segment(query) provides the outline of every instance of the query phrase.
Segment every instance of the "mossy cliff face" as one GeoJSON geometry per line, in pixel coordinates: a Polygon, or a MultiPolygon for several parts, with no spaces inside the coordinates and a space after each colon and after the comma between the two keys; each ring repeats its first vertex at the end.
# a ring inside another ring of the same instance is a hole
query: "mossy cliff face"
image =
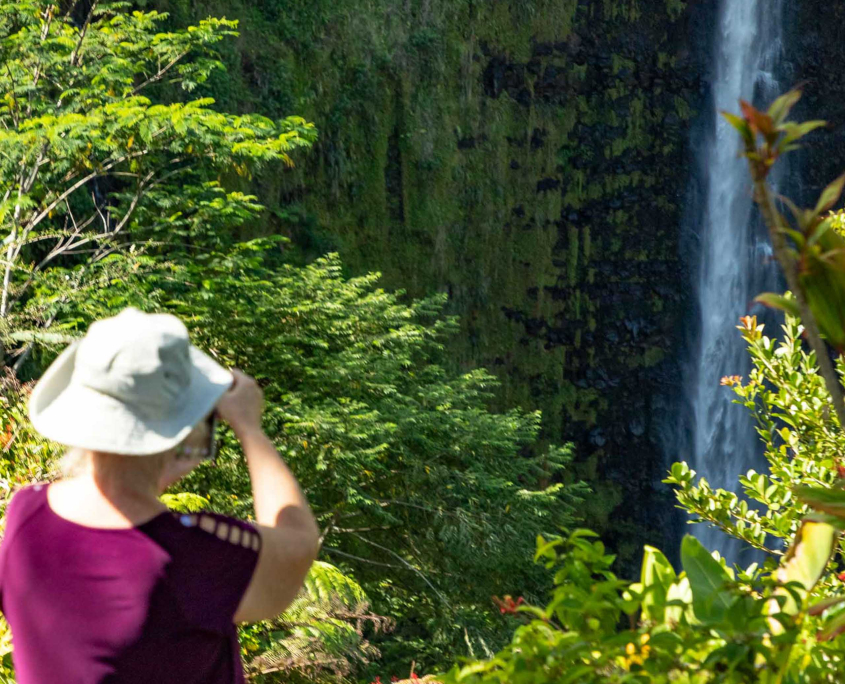
{"type": "Polygon", "coordinates": [[[588,514],[600,528],[612,517],[611,541],[622,554],[633,554],[644,539],[663,545],[672,515],[671,495],[654,491],[665,469],[656,417],[671,411],[679,330],[689,279],[679,258],[679,222],[689,177],[688,122],[703,102],[701,75],[707,48],[693,43],[707,12],[679,0],[280,0],[171,2],[154,3],[182,22],[210,13],[241,19],[241,37],[226,56],[231,72],[213,84],[214,95],[226,107],[278,115],[296,113],[315,121],[322,135],[315,151],[294,173],[261,180],[261,197],[272,207],[265,230],[284,231],[309,250],[338,249],[351,271],[381,270],[386,287],[407,289],[411,295],[448,291],[451,311],[461,316],[463,331],[452,352],[461,367],[482,364],[496,371],[504,383],[501,404],[543,409],[548,439],[576,442],[581,473],[595,484],[588,514]]]}
{"type": "Polygon", "coordinates": [[[845,4],[825,2],[821,0],[802,0],[798,3],[786,3],[784,24],[786,28],[785,62],[780,80],[786,87],[801,86],[804,93],[802,100],[796,108],[794,118],[803,120],[820,119],[828,121],[828,128],[809,136],[791,166],[791,174],[794,181],[789,191],[808,205],[814,204],[822,189],[845,170],[845,71],[841,68],[845,61],[845,43],[842,39],[841,27],[845,24],[845,4]]]}

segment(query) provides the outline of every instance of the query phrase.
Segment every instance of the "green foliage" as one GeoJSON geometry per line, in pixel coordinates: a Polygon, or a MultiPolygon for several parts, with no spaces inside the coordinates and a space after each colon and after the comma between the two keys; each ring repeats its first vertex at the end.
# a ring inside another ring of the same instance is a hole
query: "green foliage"
{"type": "MultiPolygon", "coordinates": [[[[378,275],[346,279],[336,255],[302,268],[284,264],[265,250],[267,241],[255,241],[227,254],[211,256],[194,266],[200,287],[186,287],[166,303],[189,320],[197,339],[225,362],[252,372],[262,382],[269,405],[265,427],[302,482],[323,526],[325,553],[352,570],[380,613],[401,619],[384,650],[396,649],[396,659],[435,662],[466,648],[465,642],[500,641],[502,628],[489,624],[490,598],[519,586],[529,593],[541,590],[542,578],[521,563],[530,550],[529,534],[552,531],[573,520],[573,508],[585,490],[579,484],[563,484],[563,471],[570,458],[567,448],[536,449],[541,416],[514,410],[499,415],[485,409],[497,382],[483,369],[456,376],[446,372],[444,345],[457,326],[454,320],[440,317],[442,297],[405,303],[400,295],[377,288],[378,275]]],[[[208,495],[215,507],[241,516],[249,510],[249,483],[230,442],[224,439],[220,466],[188,480],[187,487],[208,495]]],[[[153,294],[158,284],[154,277],[148,281],[153,294]]]]}
{"type": "Polygon", "coordinates": [[[840,642],[817,642],[810,636],[820,622],[806,613],[794,618],[779,613],[785,586],[771,573],[762,573],[754,567],[738,572],[729,569],[692,537],[685,537],[682,547],[683,572],[678,576],[660,553],[653,549],[646,553],[640,582],[632,585],[618,579],[609,569],[613,561],[600,542],[590,540],[591,533],[579,531],[566,537],[539,541],[537,554],[555,574],[555,589],[546,607],[520,606],[514,609],[526,622],[515,633],[512,644],[487,662],[472,662],[455,668],[443,679],[447,684],[599,682],[609,684],[616,682],[705,684],[713,682],[760,683],[835,682],[845,661],[845,650],[840,642]]]}
{"type": "Polygon", "coordinates": [[[743,319],[740,331],[747,343],[753,366],[748,378],[729,377],[722,380],[737,396],[737,402],[747,407],[754,415],[769,467],[767,473],[748,472],[740,478],[744,497],[722,489],[713,490],[704,478],[700,478],[682,462],[674,464],[667,482],[678,487],[677,494],[680,505],[700,520],[716,525],[729,534],[773,555],[781,555],[785,544],[795,535],[806,508],[794,495],[793,486],[806,484],[831,486],[838,478],[837,467],[845,450],[845,438],[830,408],[830,398],[816,364],[814,353],[806,350],[801,343],[802,327],[794,317],[787,314],[779,340],[765,335],[762,325],[753,317],[743,319]]]}
{"type": "Polygon", "coordinates": [[[317,561],[307,576],[302,592],[284,615],[279,618],[245,630],[243,640],[247,657],[253,645],[261,649],[258,655],[247,661],[247,672],[255,681],[264,682],[278,681],[273,673],[284,672],[286,682],[310,682],[331,677],[340,679],[348,675],[354,667],[367,663],[368,659],[378,655],[378,651],[362,636],[365,625],[373,626],[378,630],[389,628],[391,621],[368,612],[368,599],[362,588],[353,580],[328,563],[317,561]]]}
{"type": "Polygon", "coordinates": [[[789,198],[780,198],[794,216],[794,226],[783,216],[778,207],[773,193],[767,182],[768,174],[781,156],[799,147],[797,141],[826,123],[819,120],[801,123],[787,121],[788,114],[801,97],[800,90],[794,90],[778,98],[765,113],[741,100],[742,117],[725,113],[727,119],[741,135],[754,186],[755,198],[769,232],[775,257],[780,266],[788,286],[795,298],[794,306],[779,295],[764,295],[765,302],[800,316],[808,342],[813,351],[840,425],[845,427],[845,396],[840,377],[829,359],[828,344],[841,354],[845,351],[845,239],[835,228],[838,222],[831,216],[825,216],[839,201],[845,186],[845,173],[824,188],[813,209],[799,209],[789,198]]]}
{"type": "MultiPolygon", "coordinates": [[[[489,366],[502,382],[496,405],[543,409],[545,433],[552,442],[579,436],[579,476],[593,478],[596,495],[584,502],[585,514],[601,526],[629,515],[622,486],[604,474],[625,467],[621,450],[593,445],[583,436],[615,417],[605,389],[582,386],[585,372],[622,376],[635,394],[647,368],[671,356],[666,334],[632,341],[621,331],[622,347],[589,343],[598,324],[623,329],[633,310],[617,298],[603,296],[602,272],[637,292],[649,262],[677,260],[676,231],[683,180],[676,172],[686,145],[686,127],[666,125],[678,112],[681,122],[691,118],[699,94],[686,88],[677,50],[686,31],[682,2],[544,0],[399,2],[395,0],[227,1],[144,0],[146,6],[169,10],[180,24],[211,11],[240,19],[241,40],[220,48],[229,71],[210,75],[208,90],[231,110],[277,112],[293,109],[317,123],[322,135],[312,155],[291,174],[262,174],[252,186],[270,209],[262,218],[263,229],[284,232],[312,255],[337,250],[352,274],[381,270],[387,288],[405,288],[413,296],[449,290],[448,312],[460,314],[461,333],[449,342],[453,367],[489,366]],[[644,202],[656,208],[646,225],[636,207],[644,202]],[[538,182],[560,182],[560,191],[538,191],[538,182]],[[294,196],[297,205],[278,204],[294,196]]],[[[652,291],[640,305],[656,330],[670,330],[677,312],[673,302],[652,291]]]]}
{"type": "MultiPolygon", "coordinates": [[[[265,427],[304,485],[325,532],[324,551],[360,582],[380,613],[398,619],[401,626],[380,644],[385,654],[404,661],[440,662],[472,643],[501,640],[504,625],[492,622],[490,597],[518,586],[538,595],[545,581],[520,563],[531,547],[525,535],[550,531],[570,521],[584,487],[561,484],[561,470],[570,458],[566,449],[535,450],[540,416],[515,410],[499,415],[485,409],[496,380],[481,369],[453,377],[441,365],[444,341],[455,328],[454,321],[439,316],[442,299],[403,303],[399,295],[377,289],[377,275],[347,280],[335,256],[302,268],[280,263],[271,239],[234,246],[230,252],[202,254],[194,265],[151,266],[134,296],[151,308],[158,302],[187,318],[196,340],[222,360],[255,374],[263,384],[268,404],[265,427]]],[[[208,501],[214,510],[245,517],[252,511],[248,475],[231,433],[223,432],[218,466],[204,465],[165,499],[178,510],[192,510],[208,501]]],[[[67,303],[68,317],[82,327],[90,317],[111,311],[97,300],[67,303]]],[[[360,627],[345,628],[345,654],[361,641],[360,627]]],[[[121,293],[137,285],[118,282],[110,286],[110,295],[122,304],[121,293]]],[[[259,627],[260,644],[281,628],[259,627]]],[[[322,638],[311,632],[305,642],[323,648],[322,638]]],[[[291,652],[284,658],[292,666],[303,661],[291,652]]],[[[325,667],[341,666],[330,658],[325,667]]]]}
{"type": "Polygon", "coordinates": [[[688,577],[693,598],[693,609],[697,618],[706,622],[717,622],[724,619],[732,604],[731,597],[723,590],[731,578],[726,568],[713,558],[697,539],[688,535],[683,538],[681,549],[682,563],[688,577]]]}
{"type": "Polygon", "coordinates": [[[45,479],[56,474],[61,451],[57,446],[47,441],[34,431],[29,422],[25,402],[29,387],[23,385],[7,368],[0,377],[0,481],[3,491],[0,497],[0,512],[4,511],[12,489],[36,481],[45,479]]]}
{"type": "Polygon", "coordinates": [[[292,164],[288,153],[313,141],[313,126],[296,116],[275,122],[261,115],[233,115],[216,112],[209,97],[166,103],[153,100],[162,83],[188,94],[220,67],[213,48],[224,37],[234,35],[235,22],[210,18],[181,31],[157,32],[166,16],[155,12],[131,12],[122,4],[94,4],[84,19],[43,0],[5,3],[0,11],[0,92],[5,93],[0,104],[0,227],[5,255],[0,306],[1,331],[11,343],[11,332],[53,326],[61,333],[63,305],[90,297],[89,285],[100,276],[137,280],[142,259],[166,254],[172,259],[174,245],[195,244],[200,226],[207,238],[220,231],[217,246],[225,241],[225,231],[255,215],[260,208],[249,195],[222,190],[221,181],[226,175],[247,175],[272,163],[292,164]]]}

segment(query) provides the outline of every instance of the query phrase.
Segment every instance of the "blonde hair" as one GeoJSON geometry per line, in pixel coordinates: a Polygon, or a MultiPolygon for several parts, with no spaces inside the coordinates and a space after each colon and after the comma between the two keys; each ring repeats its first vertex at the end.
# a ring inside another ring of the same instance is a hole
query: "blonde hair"
{"type": "MultiPolygon", "coordinates": [[[[163,468],[168,454],[161,454],[153,456],[142,457],[111,454],[97,454],[99,464],[105,465],[110,469],[117,469],[131,476],[143,473],[147,475],[160,472],[163,468]]],[[[59,461],[58,466],[60,477],[64,479],[77,477],[90,472],[94,463],[94,453],[77,448],[70,448],[59,461]]]]}
{"type": "Polygon", "coordinates": [[[58,470],[61,478],[71,478],[80,476],[89,470],[91,466],[91,459],[89,453],[79,448],[69,448],[60,459],[58,463],[58,470]]]}

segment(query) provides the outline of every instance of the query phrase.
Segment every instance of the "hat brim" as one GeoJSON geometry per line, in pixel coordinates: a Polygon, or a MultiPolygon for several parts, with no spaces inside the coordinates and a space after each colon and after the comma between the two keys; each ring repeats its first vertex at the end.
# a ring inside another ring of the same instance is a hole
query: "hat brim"
{"type": "Polygon", "coordinates": [[[155,455],[172,449],[182,442],[199,422],[211,412],[223,394],[231,387],[233,380],[232,374],[199,349],[191,345],[192,376],[183,400],[177,411],[160,420],[150,420],[138,414],[120,400],[87,387],[71,383],[78,344],[77,341],[61,353],[37,383],[30,397],[29,408],[30,419],[36,430],[49,439],[64,445],[100,452],[136,456],[155,455]]]}

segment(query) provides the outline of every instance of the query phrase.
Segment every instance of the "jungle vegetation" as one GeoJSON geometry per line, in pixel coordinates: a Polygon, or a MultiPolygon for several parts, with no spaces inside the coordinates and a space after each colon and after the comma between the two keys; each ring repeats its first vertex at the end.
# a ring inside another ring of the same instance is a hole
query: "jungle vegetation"
{"type": "MultiPolygon", "coordinates": [[[[614,557],[586,526],[579,509],[591,492],[570,471],[571,448],[545,440],[539,412],[492,409],[498,380],[483,367],[457,373],[448,358],[447,343],[460,324],[444,313],[445,295],[417,299],[380,287],[378,272],[352,278],[336,253],[305,261],[283,237],[252,232],[264,208],[245,188],[256,173],[283,173],[305,155],[321,133],[304,118],[225,113],[202,91],[211,75],[223,69],[218,45],[237,34],[237,23],[212,17],[182,30],[168,27],[164,13],[135,10],[125,3],[4,2],[0,10],[0,230],[3,242],[0,326],[3,372],[0,388],[0,473],[4,504],[17,486],[58,475],[62,451],[33,432],[26,421],[26,393],[57,352],[95,320],[129,306],[181,315],[200,347],[257,377],[267,397],[266,429],[303,484],[323,529],[323,551],[298,600],[282,618],[242,627],[241,640],[248,675],[258,682],[369,682],[430,673],[447,682],[835,682],[845,668],[845,601],[841,589],[841,532],[845,527],[842,373],[845,344],[845,239],[837,206],[845,178],[832,183],[812,210],[793,207],[789,223],[765,183],[771,166],[819,124],[788,121],[799,92],[784,95],[765,113],[747,105],[732,121],[742,135],[757,195],[791,292],[763,294],[762,300],[787,312],[782,332],[770,337],[754,317],[739,322],[755,368],[750,377],[722,381],[756,417],[770,472],[739,474],[745,497],[712,488],[681,462],[666,475],[683,510],[760,550],[765,561],[735,568],[689,535],[681,543],[681,567],[674,569],[660,550],[646,546],[637,583],[614,573],[614,557]]],[[[222,430],[220,462],[203,466],[164,497],[178,511],[204,508],[248,518],[251,506],[247,472],[232,435],[222,430]]],[[[0,675],[14,682],[9,630],[2,629],[0,675]]]]}

